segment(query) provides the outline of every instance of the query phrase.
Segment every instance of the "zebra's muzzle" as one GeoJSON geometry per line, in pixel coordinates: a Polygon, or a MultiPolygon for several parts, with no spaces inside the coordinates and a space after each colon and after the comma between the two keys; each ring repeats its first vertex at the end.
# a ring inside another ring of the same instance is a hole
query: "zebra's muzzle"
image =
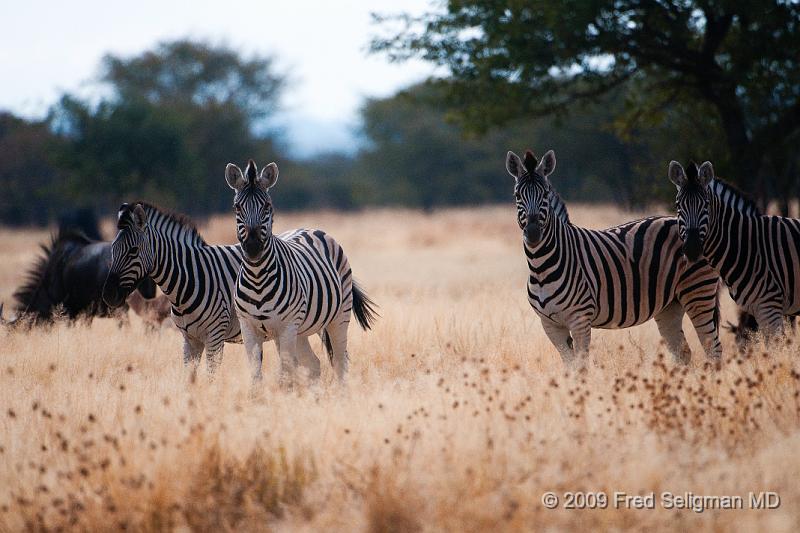
{"type": "Polygon", "coordinates": [[[700,235],[699,229],[694,228],[686,230],[686,236],[682,248],[683,253],[690,262],[695,262],[700,259],[703,254],[703,244],[700,235]]]}
{"type": "Polygon", "coordinates": [[[118,307],[124,303],[130,291],[123,289],[120,285],[118,276],[114,274],[109,274],[103,286],[102,295],[102,299],[109,307],[114,308],[118,307]]]}
{"type": "Polygon", "coordinates": [[[255,259],[259,257],[262,251],[264,243],[258,237],[259,233],[258,229],[249,229],[244,240],[241,243],[245,252],[250,259],[255,259]]]}
{"type": "Polygon", "coordinates": [[[525,242],[529,245],[535,245],[539,243],[541,239],[541,233],[542,235],[541,227],[537,222],[533,222],[529,221],[526,225],[523,231],[525,242]]]}

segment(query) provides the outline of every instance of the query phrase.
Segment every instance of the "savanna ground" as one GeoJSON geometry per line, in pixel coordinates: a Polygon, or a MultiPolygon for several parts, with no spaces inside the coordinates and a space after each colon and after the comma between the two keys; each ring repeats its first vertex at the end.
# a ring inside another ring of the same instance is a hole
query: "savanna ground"
{"type": "MultiPolygon", "coordinates": [[[[277,229],[314,225],[326,229],[344,245],[358,279],[380,306],[381,318],[370,333],[351,326],[349,386],[340,388],[325,363],[321,385],[285,393],[276,386],[277,355],[269,345],[264,383],[253,391],[242,346],[227,344],[222,368],[213,382],[202,372],[192,381],[181,363],[181,336],[168,325],[151,333],[135,315],[124,328],[109,318],[82,325],[0,333],[0,529],[163,530],[455,531],[602,528],[619,529],[796,530],[800,521],[800,436],[796,347],[789,341],[768,353],[758,344],[749,354],[737,356],[730,334],[724,336],[725,359],[718,370],[707,365],[693,331],[687,333],[695,356],[689,368],[674,366],[660,343],[654,323],[623,331],[594,331],[592,361],[586,374],[567,374],[525,298],[526,270],[513,206],[450,210],[430,214],[390,210],[344,215],[329,213],[277,214],[277,229]],[[564,491],[656,493],[656,509],[564,510],[549,510],[540,502],[544,491],[564,491]],[[658,504],[663,491],[701,495],[742,495],[748,507],[748,492],[775,491],[781,496],[776,510],[665,510],[658,504]]],[[[47,232],[0,230],[0,301],[7,302],[47,232]]],[[[612,209],[572,206],[573,220],[586,226],[603,227],[638,216],[612,209]]],[[[200,228],[210,242],[233,242],[233,216],[214,219],[200,228]]],[[[733,319],[734,306],[725,298],[722,320],[733,319]]]]}

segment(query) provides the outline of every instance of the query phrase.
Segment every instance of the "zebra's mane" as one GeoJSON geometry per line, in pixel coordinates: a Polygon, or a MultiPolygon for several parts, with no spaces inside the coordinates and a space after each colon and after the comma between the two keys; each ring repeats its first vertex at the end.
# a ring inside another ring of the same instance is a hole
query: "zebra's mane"
{"type": "Polygon", "coordinates": [[[552,206],[556,215],[561,219],[564,224],[569,224],[570,222],[568,211],[566,205],[563,200],[560,196],[555,190],[551,188],[551,198],[552,206]]]}
{"type": "Polygon", "coordinates": [[[716,177],[710,184],[711,191],[723,201],[723,203],[734,208],[739,212],[748,216],[760,216],[763,214],[755,202],[747,195],[738,188],[731,184],[716,177]]]}
{"type": "Polygon", "coordinates": [[[199,245],[206,245],[207,243],[200,234],[194,222],[186,215],[142,201],[140,202],[150,218],[151,213],[155,213],[156,215],[176,224],[180,229],[181,236],[188,236],[193,243],[199,245]]]}

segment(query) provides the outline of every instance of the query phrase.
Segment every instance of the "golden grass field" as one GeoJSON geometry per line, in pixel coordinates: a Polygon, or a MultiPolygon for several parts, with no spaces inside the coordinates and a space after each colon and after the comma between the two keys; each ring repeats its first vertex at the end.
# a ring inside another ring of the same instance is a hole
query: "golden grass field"
{"type": "MultiPolygon", "coordinates": [[[[767,353],[760,345],[738,357],[731,334],[724,333],[724,361],[719,369],[708,366],[688,321],[684,322],[694,357],[690,367],[675,367],[661,344],[654,323],[627,330],[593,332],[591,363],[585,374],[566,373],[525,297],[526,268],[513,205],[435,212],[379,210],[355,214],[277,212],[276,230],[301,226],[324,228],[345,246],[356,277],[380,306],[381,317],[370,333],[351,325],[349,385],[340,388],[325,360],[321,385],[284,392],[277,387],[277,356],[272,344],[266,349],[264,382],[253,391],[242,345],[227,345],[218,377],[209,382],[203,370],[193,382],[182,365],[181,336],[168,325],[153,333],[135,316],[122,328],[112,318],[81,325],[0,333],[0,530],[258,531],[263,530],[346,531],[484,531],[636,529],[796,531],[800,525],[800,386],[795,344],[790,340],[767,353]],[[659,505],[662,492],[743,496],[745,510],[668,510],[659,505]],[[606,509],[562,509],[565,492],[603,492],[610,498],[606,509]],[[655,509],[616,509],[613,493],[655,494],[655,509]],[[749,492],[774,491],[782,498],[778,510],[749,510],[749,492]],[[551,511],[540,502],[546,490],[560,495],[562,505],[551,511]]],[[[8,302],[47,232],[0,230],[0,301],[8,302]]],[[[572,218],[577,224],[601,228],[640,216],[611,208],[572,206],[572,218]]],[[[209,242],[234,242],[233,215],[214,218],[200,229],[209,242]]],[[[735,308],[726,297],[722,321],[734,319],[735,308]]]]}

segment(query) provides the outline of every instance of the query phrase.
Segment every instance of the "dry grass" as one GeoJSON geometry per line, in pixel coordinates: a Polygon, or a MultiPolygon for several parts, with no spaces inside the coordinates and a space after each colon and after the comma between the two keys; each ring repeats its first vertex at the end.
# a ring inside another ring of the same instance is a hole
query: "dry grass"
{"type": "MultiPolygon", "coordinates": [[[[688,334],[695,356],[690,368],[673,368],[652,323],[631,330],[594,332],[592,365],[586,375],[567,375],[525,299],[525,265],[512,207],[451,210],[431,215],[388,210],[349,215],[328,213],[278,214],[277,227],[316,226],[330,231],[345,247],[358,278],[381,306],[382,317],[372,333],[351,329],[351,371],[347,389],[338,388],[326,363],[319,387],[287,393],[276,389],[276,354],[269,346],[264,384],[252,392],[243,347],[228,345],[218,379],[190,382],[181,363],[179,334],[167,326],[152,335],[136,317],[121,330],[113,319],[31,332],[0,332],[0,530],[84,529],[93,531],[123,528],[140,531],[195,530],[455,531],[553,529],[728,529],[795,530],[800,521],[798,379],[794,345],[736,357],[731,337],[724,337],[725,361],[719,370],[707,366],[694,333],[688,334]],[[543,491],[657,492],[745,496],[761,489],[779,492],[783,502],[778,510],[621,510],[548,510],[539,502],[543,491]]],[[[6,302],[44,232],[0,231],[1,297],[6,302]]],[[[572,208],[573,219],[588,226],[605,226],[634,217],[610,208],[572,208]]],[[[201,228],[211,242],[231,242],[233,221],[223,216],[201,228]]],[[[734,309],[726,300],[722,318],[732,318],[734,309]]]]}

